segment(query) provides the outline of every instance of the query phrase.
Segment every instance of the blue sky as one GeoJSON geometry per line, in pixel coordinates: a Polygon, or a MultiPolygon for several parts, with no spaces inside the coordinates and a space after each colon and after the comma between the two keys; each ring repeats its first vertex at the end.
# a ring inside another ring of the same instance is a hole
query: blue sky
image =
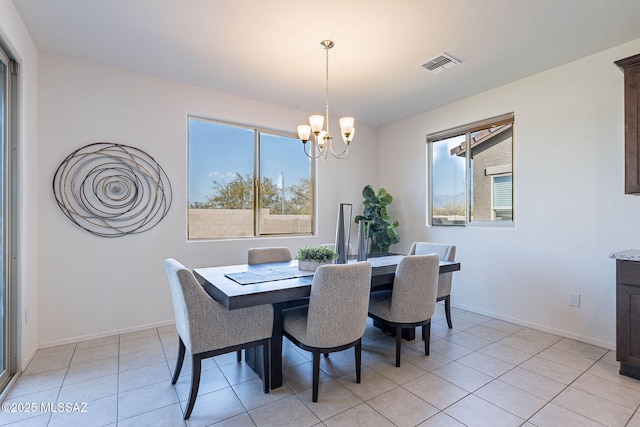
{"type": "MultiPolygon", "coordinates": [[[[189,122],[189,186],[188,203],[205,201],[212,192],[212,181],[228,182],[234,178],[236,173],[242,174],[253,173],[254,165],[254,130],[221,124],[214,122],[191,118],[189,122]]],[[[283,174],[286,187],[298,183],[301,177],[310,176],[311,161],[303,152],[302,143],[294,137],[289,138],[263,133],[261,137],[261,174],[272,179],[280,186],[283,174]]]]}
{"type": "Polygon", "coordinates": [[[465,140],[465,135],[433,143],[432,149],[433,161],[433,181],[432,185],[434,202],[444,196],[454,196],[460,193],[465,194],[465,168],[466,161],[464,157],[454,156],[450,155],[450,150],[465,140]]]}

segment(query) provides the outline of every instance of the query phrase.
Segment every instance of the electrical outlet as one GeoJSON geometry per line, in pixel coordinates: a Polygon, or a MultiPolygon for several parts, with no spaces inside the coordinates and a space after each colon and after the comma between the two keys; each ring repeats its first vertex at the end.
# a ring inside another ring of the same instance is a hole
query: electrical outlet
{"type": "Polygon", "coordinates": [[[579,293],[575,293],[569,292],[568,297],[568,305],[571,306],[576,307],[580,307],[580,295],[579,293]]]}

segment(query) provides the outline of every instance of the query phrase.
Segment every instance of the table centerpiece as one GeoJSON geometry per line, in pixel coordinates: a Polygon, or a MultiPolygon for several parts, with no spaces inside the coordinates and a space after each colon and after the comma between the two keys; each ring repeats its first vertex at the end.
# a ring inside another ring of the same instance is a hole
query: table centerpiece
{"type": "Polygon", "coordinates": [[[307,246],[299,249],[296,258],[298,261],[298,270],[315,271],[320,266],[326,264],[332,264],[338,255],[337,252],[330,248],[325,246],[315,247],[307,246]]]}

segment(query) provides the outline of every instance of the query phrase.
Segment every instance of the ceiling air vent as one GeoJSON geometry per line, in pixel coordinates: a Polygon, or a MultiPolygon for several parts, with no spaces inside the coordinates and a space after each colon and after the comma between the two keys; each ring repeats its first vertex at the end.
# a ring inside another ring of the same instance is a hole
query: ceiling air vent
{"type": "Polygon", "coordinates": [[[460,63],[460,61],[450,56],[445,53],[442,53],[432,58],[421,66],[433,73],[437,73],[456,65],[460,63]]]}

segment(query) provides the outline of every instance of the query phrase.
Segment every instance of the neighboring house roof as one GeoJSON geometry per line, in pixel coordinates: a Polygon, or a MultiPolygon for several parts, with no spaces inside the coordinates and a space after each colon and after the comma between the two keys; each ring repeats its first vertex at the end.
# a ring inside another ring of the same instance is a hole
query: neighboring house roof
{"type": "MultiPolygon", "coordinates": [[[[472,150],[475,147],[492,139],[496,136],[512,128],[513,123],[509,123],[504,125],[494,127],[480,131],[475,134],[472,139],[471,146],[472,150]]],[[[460,156],[465,155],[466,149],[466,140],[459,145],[454,147],[450,150],[451,155],[456,155],[460,156]]]]}

